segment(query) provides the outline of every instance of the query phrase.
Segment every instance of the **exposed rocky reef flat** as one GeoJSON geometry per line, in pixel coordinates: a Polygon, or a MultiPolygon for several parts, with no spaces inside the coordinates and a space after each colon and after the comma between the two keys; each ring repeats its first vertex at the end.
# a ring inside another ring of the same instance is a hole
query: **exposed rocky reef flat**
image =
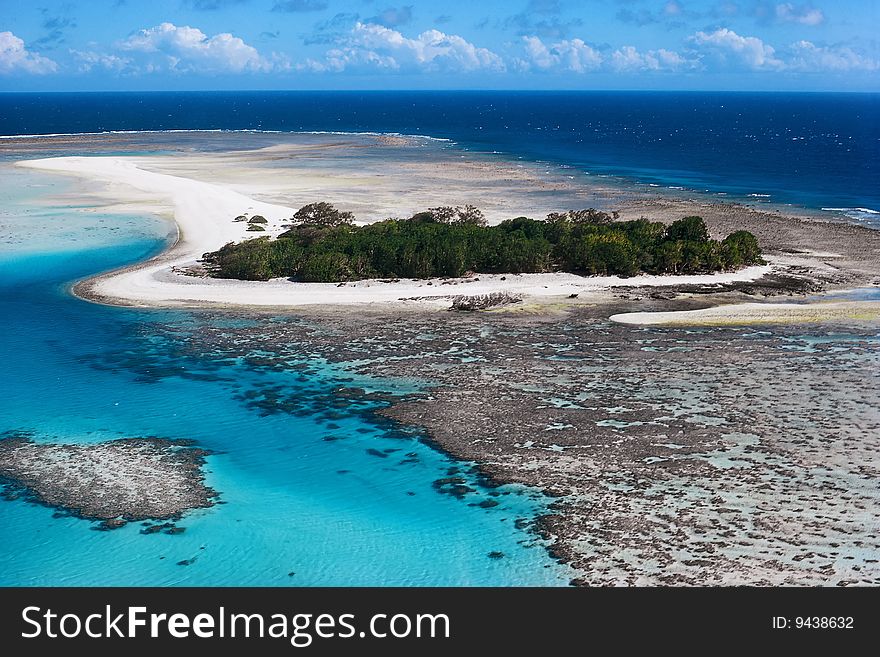
{"type": "Polygon", "coordinates": [[[124,525],[128,521],[155,519],[177,519],[188,510],[211,507],[215,502],[218,493],[205,486],[202,468],[207,451],[193,447],[189,442],[154,438],[123,439],[94,444],[68,444],[36,442],[27,434],[13,433],[0,440],[0,481],[6,485],[5,498],[25,497],[86,519],[102,521],[101,528],[108,529],[124,525]]]}
{"type": "MultiPolygon", "coordinates": [[[[457,457],[474,462],[494,481],[524,483],[554,495],[553,511],[540,523],[558,557],[576,567],[580,584],[774,585],[880,585],[880,333],[876,324],[700,328],[643,328],[610,323],[607,313],[626,310],[670,310],[692,308],[700,299],[663,299],[630,297],[598,306],[585,302],[533,314],[520,303],[499,311],[468,313],[318,312],[277,317],[253,315],[250,325],[237,328],[222,320],[223,314],[199,314],[188,336],[169,328],[169,342],[198,358],[243,358],[254,367],[282,368],[317,357],[351,365],[361,373],[423,380],[429,386],[424,393],[393,402],[383,413],[403,423],[426,428],[434,442],[457,457]]],[[[282,413],[297,406],[280,391],[266,391],[261,403],[282,413]]]]}

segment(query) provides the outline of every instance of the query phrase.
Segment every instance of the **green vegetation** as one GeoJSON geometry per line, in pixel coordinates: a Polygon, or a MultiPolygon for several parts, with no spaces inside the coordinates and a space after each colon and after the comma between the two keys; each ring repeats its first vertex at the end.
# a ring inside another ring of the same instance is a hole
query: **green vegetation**
{"type": "MultiPolygon", "coordinates": [[[[370,278],[412,278],[457,277],[469,272],[496,273],[527,273],[561,271],[574,273],[631,276],[641,273],[695,273],[728,270],[762,261],[756,237],[746,231],[737,231],[721,241],[711,239],[701,217],[685,217],[668,226],[642,218],[634,221],[617,221],[617,215],[591,209],[549,214],[546,221],[520,217],[487,227],[481,212],[474,206],[433,208],[405,220],[390,219],[361,227],[352,225],[353,216],[322,202],[305,206],[295,214],[288,230],[273,240],[267,236],[227,245],[205,256],[205,262],[215,277],[255,280],[288,277],[307,282],[337,282],[370,278]]],[[[248,230],[262,229],[251,223],[248,230]]]]}
{"type": "Polygon", "coordinates": [[[293,215],[292,223],[288,227],[299,225],[309,225],[315,227],[335,227],[352,224],[355,216],[350,212],[343,212],[336,209],[332,204],[325,202],[318,202],[305,205],[293,215]]]}
{"type": "Polygon", "coordinates": [[[248,220],[248,224],[265,224],[269,221],[264,217],[260,215],[255,215],[248,220]]]}

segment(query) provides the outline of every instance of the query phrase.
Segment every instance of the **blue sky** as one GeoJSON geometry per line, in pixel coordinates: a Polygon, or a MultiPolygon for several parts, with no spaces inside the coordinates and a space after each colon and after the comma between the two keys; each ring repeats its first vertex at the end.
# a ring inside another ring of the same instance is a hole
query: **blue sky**
{"type": "Polygon", "coordinates": [[[452,0],[443,2],[359,0],[0,0],[0,90],[296,89],[442,89],[451,88],[546,89],[880,90],[880,0],[819,0],[815,3],[768,0],[452,0]]]}

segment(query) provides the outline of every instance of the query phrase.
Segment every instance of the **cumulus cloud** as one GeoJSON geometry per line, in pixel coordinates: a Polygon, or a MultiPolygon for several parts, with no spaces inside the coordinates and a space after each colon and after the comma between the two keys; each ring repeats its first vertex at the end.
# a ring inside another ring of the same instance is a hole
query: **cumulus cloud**
{"type": "Polygon", "coordinates": [[[686,57],[676,52],[664,49],[641,51],[632,46],[624,46],[615,50],[609,54],[605,54],[590,46],[580,39],[563,40],[552,44],[546,44],[537,36],[523,37],[526,58],[517,60],[517,69],[522,70],[561,71],[579,73],[601,70],[632,73],[637,72],[655,72],[697,67],[697,61],[686,57]]]}
{"type": "Polygon", "coordinates": [[[0,74],[5,74],[21,72],[40,75],[57,72],[58,67],[55,61],[30,51],[26,49],[24,41],[9,31],[2,31],[0,35],[0,74]]]}
{"type": "Polygon", "coordinates": [[[801,40],[792,45],[787,67],[794,70],[805,72],[816,72],[875,71],[880,70],[880,61],[860,54],[845,46],[831,47],[819,46],[807,40],[801,40]]]}
{"type": "Polygon", "coordinates": [[[414,38],[408,38],[398,31],[376,24],[358,22],[339,46],[327,51],[321,60],[310,59],[298,68],[316,72],[327,71],[341,71],[354,68],[374,68],[395,70],[464,72],[480,70],[501,71],[506,68],[500,56],[485,48],[477,47],[460,36],[447,34],[435,29],[425,31],[414,38]]]}
{"type": "Polygon", "coordinates": [[[807,6],[796,6],[791,3],[776,4],[775,11],[775,17],[777,21],[785,23],[794,23],[811,26],[821,25],[825,20],[825,16],[821,10],[807,6]]]}
{"type": "Polygon", "coordinates": [[[719,55],[721,64],[741,64],[753,70],[784,71],[795,73],[870,72],[880,70],[880,60],[865,55],[847,46],[839,45],[819,45],[807,40],[801,40],[777,50],[755,37],[739,35],[728,29],[723,28],[710,33],[698,32],[689,40],[696,48],[694,52],[698,56],[709,54],[719,55]]]}
{"type": "Polygon", "coordinates": [[[559,69],[581,73],[599,68],[603,60],[602,55],[597,51],[580,39],[562,40],[548,46],[537,36],[524,36],[523,40],[526,52],[526,59],[520,61],[520,68],[543,70],[559,69]]]}
{"type": "Polygon", "coordinates": [[[711,32],[698,32],[688,39],[688,46],[679,51],[666,49],[640,50],[632,46],[593,48],[580,39],[564,40],[547,44],[537,36],[527,36],[522,39],[524,54],[512,60],[513,69],[523,72],[568,72],[583,73],[595,71],[629,74],[649,74],[667,71],[707,71],[744,70],[796,73],[872,72],[880,70],[880,61],[843,45],[820,45],[804,40],[777,49],[753,36],[743,36],[724,27],[711,32]]]}
{"type": "Polygon", "coordinates": [[[87,73],[97,69],[115,72],[122,72],[131,67],[131,60],[117,55],[104,53],[93,51],[82,51],[71,49],[70,53],[77,62],[78,71],[82,73],[87,73]]]}
{"type": "Polygon", "coordinates": [[[148,71],[166,69],[178,72],[230,72],[234,73],[253,72],[267,72],[282,66],[281,61],[268,61],[253,47],[229,33],[222,33],[209,37],[199,29],[187,26],[178,26],[166,22],[154,27],[141,30],[119,44],[120,50],[145,54],[149,60],[144,67],[148,71]]]}
{"type": "Polygon", "coordinates": [[[661,49],[641,52],[632,46],[625,46],[613,52],[610,62],[612,69],[622,72],[676,70],[694,64],[675,51],[661,49]]]}
{"type": "Polygon", "coordinates": [[[717,57],[727,64],[731,60],[738,61],[752,69],[758,70],[763,69],[777,70],[784,67],[784,63],[776,56],[774,48],[756,37],[748,36],[742,36],[727,28],[721,28],[709,33],[700,30],[691,38],[691,42],[701,50],[717,57]]]}

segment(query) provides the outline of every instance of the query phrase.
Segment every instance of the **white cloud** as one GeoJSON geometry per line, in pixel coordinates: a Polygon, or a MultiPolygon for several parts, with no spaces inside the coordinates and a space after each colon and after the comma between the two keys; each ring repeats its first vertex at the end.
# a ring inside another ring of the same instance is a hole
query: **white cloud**
{"type": "Polygon", "coordinates": [[[756,37],[748,36],[742,36],[733,31],[726,28],[722,28],[710,33],[699,31],[690,40],[700,48],[716,55],[726,62],[731,58],[738,60],[750,68],[758,70],[762,69],[777,70],[783,68],[784,64],[775,54],[775,49],[756,37]]]}
{"type": "Polygon", "coordinates": [[[157,26],[141,30],[119,44],[121,50],[145,54],[149,60],[143,67],[148,71],[167,69],[177,72],[266,72],[285,66],[282,60],[271,61],[265,58],[253,47],[229,33],[222,33],[209,37],[199,29],[187,26],[179,26],[166,22],[157,26]]]}
{"type": "Polygon", "coordinates": [[[821,10],[809,7],[797,7],[790,3],[782,3],[775,6],[775,15],[777,20],[781,22],[796,23],[804,25],[813,26],[819,25],[825,21],[825,16],[821,10]]]}
{"type": "Polygon", "coordinates": [[[538,36],[523,36],[528,60],[523,62],[525,70],[528,70],[530,64],[539,69],[548,69],[558,64],[558,59],[554,58],[550,51],[538,36]]]}
{"type": "Polygon", "coordinates": [[[439,71],[464,72],[480,70],[505,71],[504,61],[497,54],[485,48],[478,47],[459,36],[447,34],[435,29],[425,31],[414,38],[408,38],[398,31],[376,24],[358,22],[339,46],[326,52],[322,60],[309,59],[300,68],[317,72],[326,71],[338,71],[360,67],[399,70],[439,71]]]}
{"type": "Polygon", "coordinates": [[[631,46],[624,46],[613,53],[611,57],[611,67],[618,71],[650,71],[673,70],[694,66],[695,62],[686,59],[678,53],[664,49],[641,52],[631,46]]]}
{"type": "Polygon", "coordinates": [[[97,68],[109,71],[121,72],[131,65],[130,59],[111,54],[107,54],[93,51],[82,51],[70,49],[70,54],[77,60],[79,72],[87,73],[97,68]]]}
{"type": "Polygon", "coordinates": [[[356,68],[370,68],[394,70],[400,69],[400,65],[394,57],[380,54],[374,51],[357,48],[351,48],[341,49],[335,48],[327,51],[322,60],[309,58],[302,64],[298,65],[298,69],[313,72],[341,72],[347,69],[356,68]]]}
{"type": "Polygon", "coordinates": [[[680,53],[664,49],[641,52],[631,46],[624,46],[614,51],[607,57],[580,39],[564,40],[548,45],[544,43],[536,36],[523,37],[527,58],[516,60],[517,68],[524,71],[533,70],[556,70],[582,73],[605,68],[618,72],[628,72],[672,70],[695,66],[698,62],[684,58],[680,53]]]}
{"type": "Polygon", "coordinates": [[[519,68],[524,69],[534,68],[539,70],[560,69],[580,73],[597,69],[602,65],[603,59],[601,54],[580,39],[563,40],[546,46],[538,36],[524,36],[524,40],[527,59],[519,61],[519,68]]]}
{"type": "Polygon", "coordinates": [[[788,68],[803,72],[867,71],[875,71],[880,70],[880,61],[866,57],[854,51],[848,47],[826,47],[818,46],[809,41],[802,40],[795,43],[791,48],[791,55],[787,63],[788,68]]]}
{"type": "Polygon", "coordinates": [[[787,71],[798,73],[808,73],[858,71],[880,71],[880,61],[862,54],[846,46],[820,46],[804,39],[780,50],[779,55],[774,48],[755,37],[741,36],[728,29],[719,29],[712,33],[698,32],[689,40],[698,47],[698,55],[705,52],[719,55],[723,63],[727,64],[739,62],[754,70],[787,71]]]}
{"type": "Polygon", "coordinates": [[[57,72],[58,67],[53,60],[27,50],[24,41],[9,31],[2,31],[0,35],[0,74],[4,74],[16,72],[23,72],[33,74],[45,74],[57,72]]]}

